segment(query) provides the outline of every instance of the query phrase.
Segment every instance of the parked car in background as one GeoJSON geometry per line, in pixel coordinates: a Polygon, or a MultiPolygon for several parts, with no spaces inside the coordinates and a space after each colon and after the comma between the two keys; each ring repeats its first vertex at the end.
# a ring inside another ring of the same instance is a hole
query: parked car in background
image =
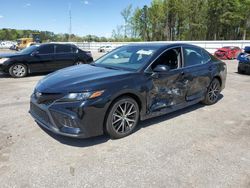
{"type": "Polygon", "coordinates": [[[0,48],[7,49],[8,49],[12,46],[18,44],[16,42],[10,41],[1,41],[0,44],[0,48]]]}
{"type": "Polygon", "coordinates": [[[235,46],[227,46],[220,48],[216,51],[214,55],[216,56],[214,57],[216,57],[223,60],[227,60],[236,59],[238,56],[242,51],[239,47],[235,46]]]}
{"type": "Polygon", "coordinates": [[[51,74],[43,79],[37,84],[31,97],[30,110],[31,114],[39,125],[55,133],[67,136],[84,138],[99,135],[106,133],[113,138],[122,138],[132,133],[137,125],[139,120],[143,120],[175,111],[200,102],[210,105],[216,103],[219,99],[220,93],[225,86],[226,75],[227,71],[226,64],[211,55],[205,50],[197,46],[186,44],[159,44],[150,43],[148,44],[136,44],[120,47],[103,56],[93,63],[64,69],[51,74]]]}
{"type": "Polygon", "coordinates": [[[0,70],[6,73],[8,73],[13,77],[24,77],[28,74],[38,72],[50,72],[70,66],[74,65],[85,64],[89,63],[93,61],[93,59],[90,52],[84,51],[71,44],[61,44],[51,43],[49,44],[33,45],[19,52],[12,54],[0,54],[0,70]]]}
{"type": "Polygon", "coordinates": [[[240,53],[237,59],[239,61],[238,66],[238,73],[245,74],[250,74],[250,46],[246,46],[244,49],[244,53],[240,53]]]}
{"type": "Polygon", "coordinates": [[[114,48],[111,46],[100,46],[102,47],[98,48],[98,52],[103,52],[104,53],[112,51],[114,48]]]}

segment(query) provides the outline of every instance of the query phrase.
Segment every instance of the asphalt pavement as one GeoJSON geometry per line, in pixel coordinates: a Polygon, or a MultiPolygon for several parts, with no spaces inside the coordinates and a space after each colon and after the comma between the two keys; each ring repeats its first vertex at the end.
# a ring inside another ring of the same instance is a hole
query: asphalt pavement
{"type": "MultiPolygon", "coordinates": [[[[117,140],[112,140],[104,136],[87,139],[73,139],[55,135],[44,130],[37,125],[29,114],[29,98],[35,85],[44,75],[34,75],[20,79],[14,79],[6,75],[0,74],[0,188],[11,187],[54,187],[137,187],[197,187],[250,188],[250,76],[237,74],[237,61],[227,61],[228,72],[226,88],[222,93],[221,97],[217,104],[210,106],[198,104],[170,114],[148,120],[140,123],[135,133],[125,138],[117,140]]],[[[101,54],[94,53],[95,58],[101,54]]]]}

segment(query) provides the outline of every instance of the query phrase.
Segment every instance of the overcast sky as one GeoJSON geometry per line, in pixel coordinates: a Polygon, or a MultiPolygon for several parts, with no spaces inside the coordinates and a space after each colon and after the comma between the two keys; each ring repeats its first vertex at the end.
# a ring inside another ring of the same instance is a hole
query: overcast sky
{"type": "Polygon", "coordinates": [[[151,0],[1,0],[0,13],[0,28],[28,29],[45,30],[52,31],[56,33],[67,33],[69,30],[69,8],[71,4],[72,16],[72,33],[82,36],[89,34],[93,34],[99,36],[109,37],[116,26],[124,24],[120,12],[131,3],[134,8],[150,4],[151,0]]]}

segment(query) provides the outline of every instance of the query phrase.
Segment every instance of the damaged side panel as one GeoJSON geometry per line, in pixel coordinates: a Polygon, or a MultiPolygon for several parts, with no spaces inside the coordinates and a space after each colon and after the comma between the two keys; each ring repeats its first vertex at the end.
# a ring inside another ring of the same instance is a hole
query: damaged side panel
{"type": "Polygon", "coordinates": [[[148,105],[149,113],[152,112],[158,111],[164,108],[170,107],[175,105],[183,103],[185,101],[185,97],[187,92],[189,80],[183,79],[183,77],[179,70],[175,70],[165,74],[160,74],[159,73],[158,78],[153,78],[152,81],[152,86],[148,96],[149,96],[148,101],[149,101],[148,105]]]}
{"type": "Polygon", "coordinates": [[[202,100],[211,81],[211,76],[208,70],[208,65],[199,66],[190,68],[184,68],[171,71],[167,73],[162,73],[157,76],[157,78],[152,78],[152,83],[151,89],[148,96],[148,113],[157,112],[155,111],[160,111],[165,108],[172,108],[175,106],[183,104],[191,101],[198,100],[202,100]]]}

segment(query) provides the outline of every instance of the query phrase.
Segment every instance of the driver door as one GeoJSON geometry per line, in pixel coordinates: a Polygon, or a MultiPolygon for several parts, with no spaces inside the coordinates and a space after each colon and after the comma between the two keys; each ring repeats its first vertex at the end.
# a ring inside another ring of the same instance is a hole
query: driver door
{"type": "Polygon", "coordinates": [[[166,51],[152,64],[150,68],[153,73],[151,76],[151,80],[152,86],[150,91],[148,95],[148,108],[150,113],[160,111],[164,109],[171,108],[177,105],[184,103],[188,87],[188,82],[186,77],[185,77],[181,68],[182,64],[182,52],[181,47],[176,47],[178,48],[173,48],[166,51]],[[165,72],[153,72],[157,65],[164,65],[168,66],[170,70],[165,72]]]}

